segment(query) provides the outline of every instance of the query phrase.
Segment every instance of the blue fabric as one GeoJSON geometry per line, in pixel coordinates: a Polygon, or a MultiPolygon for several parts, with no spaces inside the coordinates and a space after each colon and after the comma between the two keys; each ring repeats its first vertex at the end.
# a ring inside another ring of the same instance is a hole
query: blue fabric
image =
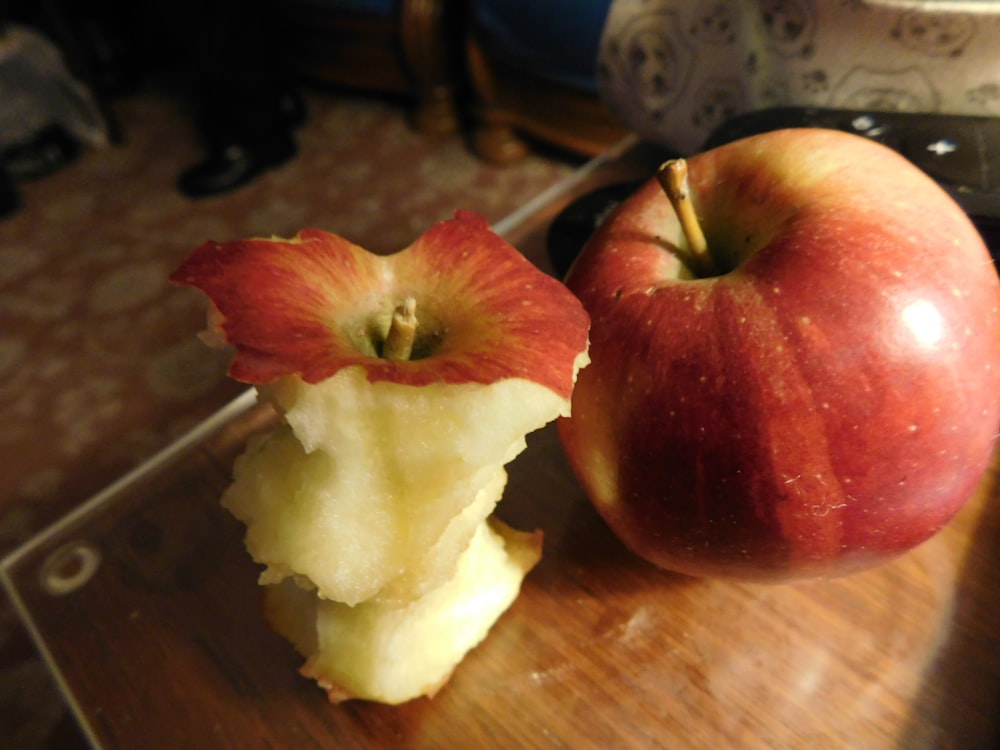
{"type": "Polygon", "coordinates": [[[492,56],[512,66],[585,92],[596,93],[596,64],[601,35],[612,0],[476,0],[472,4],[475,13],[474,20],[483,37],[485,47],[492,56]]]}
{"type": "Polygon", "coordinates": [[[394,17],[398,11],[398,0],[294,0],[295,4],[334,11],[346,11],[386,18],[394,17]]]}

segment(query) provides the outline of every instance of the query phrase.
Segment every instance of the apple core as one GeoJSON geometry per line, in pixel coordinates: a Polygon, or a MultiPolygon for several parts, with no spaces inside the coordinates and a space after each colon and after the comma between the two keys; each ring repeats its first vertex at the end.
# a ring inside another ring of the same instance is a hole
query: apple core
{"type": "Polygon", "coordinates": [[[406,249],[388,257],[370,253],[339,236],[307,229],[292,238],[202,244],[170,278],[200,289],[209,297],[209,341],[234,348],[230,375],[257,387],[261,399],[273,406],[279,420],[270,432],[251,438],[220,501],[246,527],[245,546],[261,569],[266,618],[306,659],[302,672],[323,687],[332,702],[356,697],[396,704],[437,691],[468,650],[480,642],[517,595],[523,579],[541,556],[541,533],[510,530],[491,515],[508,482],[505,466],[527,447],[525,435],[568,413],[577,373],[587,362],[589,318],[578,300],[556,279],[542,272],[473,213],[458,211],[454,219],[434,225],[406,249]]]}

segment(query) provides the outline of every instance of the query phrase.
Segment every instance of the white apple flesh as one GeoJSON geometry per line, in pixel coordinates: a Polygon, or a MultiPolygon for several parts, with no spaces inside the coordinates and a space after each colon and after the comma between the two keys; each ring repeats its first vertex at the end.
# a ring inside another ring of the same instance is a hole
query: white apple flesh
{"type": "Polygon", "coordinates": [[[484,639],[492,625],[517,597],[524,575],[536,564],[541,554],[541,534],[518,532],[493,519],[479,525],[448,580],[423,597],[407,603],[368,601],[354,606],[320,599],[289,581],[265,588],[265,612],[273,628],[292,642],[306,660],[301,672],[324,688],[332,702],[359,698],[393,704],[436,693],[467,653],[484,639]]]}
{"type": "Polygon", "coordinates": [[[688,241],[674,209],[655,178],[640,189],[593,236],[565,279],[591,315],[591,365],[582,373],[573,396],[573,415],[558,426],[570,463],[599,512],[628,547],[659,566],[686,574],[768,579],[847,573],[893,557],[931,537],[962,507],[985,472],[1000,422],[1000,285],[991,259],[972,223],[939,186],[892,150],[859,137],[825,130],[774,131],[689,158],[690,197],[716,268],[715,274],[695,274],[688,241]]]}
{"type": "Polygon", "coordinates": [[[320,597],[353,605],[371,598],[410,600],[441,584],[449,575],[480,522],[492,513],[506,485],[504,466],[525,448],[525,435],[565,413],[566,401],[546,387],[521,379],[506,379],[493,384],[434,384],[416,387],[388,382],[369,383],[362,368],[348,368],[312,386],[289,377],[261,390],[283,413],[288,426],[253,444],[235,466],[234,481],[222,498],[223,505],[247,525],[246,547],[255,559],[266,566],[260,582],[273,583],[290,576],[317,590],[320,597]]]}

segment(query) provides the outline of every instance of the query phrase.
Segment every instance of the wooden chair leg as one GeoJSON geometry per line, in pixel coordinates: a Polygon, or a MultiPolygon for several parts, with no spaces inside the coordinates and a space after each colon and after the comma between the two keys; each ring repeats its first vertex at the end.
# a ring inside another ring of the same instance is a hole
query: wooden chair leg
{"type": "Polygon", "coordinates": [[[413,116],[413,126],[418,132],[430,134],[449,134],[457,132],[459,128],[459,120],[456,108],[454,95],[450,87],[440,86],[420,94],[413,116]]]}
{"type": "Polygon", "coordinates": [[[459,121],[455,99],[454,81],[456,77],[458,52],[453,42],[457,21],[446,12],[450,4],[437,0],[403,0],[401,7],[400,33],[404,58],[416,85],[418,102],[413,125],[423,133],[452,133],[459,129],[459,121]]]}
{"type": "Polygon", "coordinates": [[[528,155],[531,141],[546,142],[573,153],[588,156],[599,154],[626,136],[629,132],[605,109],[598,95],[550,80],[529,70],[521,70],[490,56],[475,27],[470,23],[465,32],[465,69],[471,91],[470,114],[473,126],[472,146],[482,158],[500,164],[512,163],[528,155]]]}
{"type": "Polygon", "coordinates": [[[476,154],[489,162],[503,165],[515,163],[526,157],[530,150],[526,143],[518,136],[514,128],[508,125],[483,122],[477,126],[472,135],[472,147],[476,154]]]}

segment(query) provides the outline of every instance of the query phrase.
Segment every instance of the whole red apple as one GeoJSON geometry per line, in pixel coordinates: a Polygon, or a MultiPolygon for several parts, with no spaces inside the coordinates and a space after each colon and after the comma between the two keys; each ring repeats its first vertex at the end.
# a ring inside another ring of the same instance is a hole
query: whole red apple
{"type": "Polygon", "coordinates": [[[755,136],[688,159],[690,201],[707,243],[709,269],[697,272],[690,238],[657,178],[640,188],[593,236],[565,279],[592,317],[591,365],[581,373],[572,400],[572,417],[559,422],[560,435],[572,466],[599,512],[630,549],[661,567],[693,575],[770,579],[847,573],[893,557],[932,536],[960,509],[986,471],[1000,420],[1000,284],[988,251],[970,221],[938,185],[894,151],[857,136],[827,130],[795,129],[755,136]]]}

